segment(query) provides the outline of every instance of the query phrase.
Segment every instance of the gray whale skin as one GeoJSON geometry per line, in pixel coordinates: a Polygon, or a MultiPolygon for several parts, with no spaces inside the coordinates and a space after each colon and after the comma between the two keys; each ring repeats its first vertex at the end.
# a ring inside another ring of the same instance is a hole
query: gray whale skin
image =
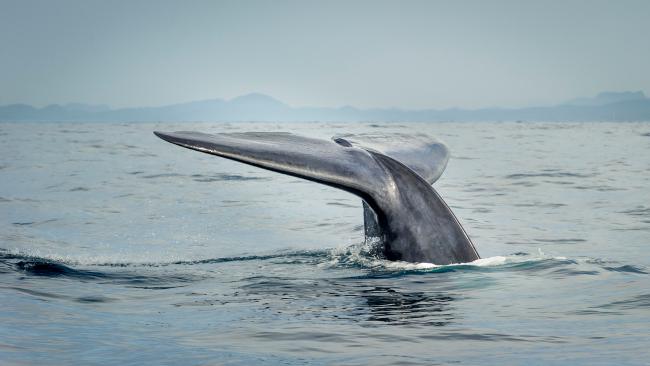
{"type": "Polygon", "coordinates": [[[447,163],[449,154],[445,145],[424,135],[354,135],[335,137],[332,141],[299,136],[288,133],[258,132],[209,134],[184,131],[169,133],[155,131],[157,136],[176,145],[338,188],[359,196],[363,200],[365,232],[367,238],[377,237],[382,246],[382,254],[386,259],[413,262],[427,262],[441,265],[470,262],[480,258],[470,239],[451,210],[431,185],[439,178],[447,163]]]}

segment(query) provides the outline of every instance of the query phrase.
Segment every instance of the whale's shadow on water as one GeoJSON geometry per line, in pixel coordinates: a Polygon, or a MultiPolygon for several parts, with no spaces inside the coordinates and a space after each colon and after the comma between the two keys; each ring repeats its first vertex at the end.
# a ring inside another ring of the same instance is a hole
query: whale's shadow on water
{"type": "Polygon", "coordinates": [[[410,283],[388,283],[383,279],[366,277],[365,280],[357,278],[315,279],[305,280],[285,278],[252,277],[245,280],[246,284],[238,287],[234,294],[238,299],[261,304],[270,309],[308,318],[327,318],[335,320],[349,321],[370,327],[391,325],[402,326],[434,326],[439,327],[451,324],[456,317],[454,303],[458,298],[456,294],[448,289],[448,283],[439,287],[431,285],[430,291],[421,291],[414,289],[408,289],[410,283]]]}
{"type": "Polygon", "coordinates": [[[456,299],[450,294],[443,292],[429,294],[422,292],[404,292],[400,290],[395,290],[389,287],[377,287],[373,289],[363,291],[360,295],[364,298],[370,312],[367,318],[368,321],[401,325],[416,324],[426,326],[445,326],[453,322],[454,316],[452,302],[456,299]]]}

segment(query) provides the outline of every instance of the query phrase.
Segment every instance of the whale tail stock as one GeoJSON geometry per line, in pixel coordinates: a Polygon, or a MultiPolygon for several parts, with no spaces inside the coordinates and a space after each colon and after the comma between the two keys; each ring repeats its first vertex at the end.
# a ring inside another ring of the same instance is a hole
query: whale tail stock
{"type": "Polygon", "coordinates": [[[180,146],[342,189],[360,197],[364,203],[364,219],[366,236],[379,237],[383,246],[383,254],[387,259],[442,264],[470,262],[479,258],[474,246],[455,216],[431,185],[441,176],[450,155],[445,145],[424,135],[352,135],[335,137],[332,141],[299,136],[287,133],[257,132],[209,134],[183,131],[170,133],[155,131],[156,135],[164,140],[180,146]]]}

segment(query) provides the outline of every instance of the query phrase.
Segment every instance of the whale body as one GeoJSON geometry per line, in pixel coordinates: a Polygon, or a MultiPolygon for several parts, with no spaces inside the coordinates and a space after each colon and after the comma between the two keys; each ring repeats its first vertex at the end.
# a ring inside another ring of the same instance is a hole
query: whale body
{"type": "Polygon", "coordinates": [[[356,135],[335,137],[331,141],[300,136],[288,133],[258,132],[210,134],[182,131],[169,133],[155,131],[156,135],[162,139],[183,147],[338,188],[359,196],[363,200],[365,232],[366,238],[377,237],[381,245],[381,255],[387,259],[412,262],[427,262],[441,265],[470,262],[480,258],[472,242],[451,210],[432,186],[442,173],[449,158],[448,148],[440,142],[423,135],[394,135],[386,136],[356,135]]]}

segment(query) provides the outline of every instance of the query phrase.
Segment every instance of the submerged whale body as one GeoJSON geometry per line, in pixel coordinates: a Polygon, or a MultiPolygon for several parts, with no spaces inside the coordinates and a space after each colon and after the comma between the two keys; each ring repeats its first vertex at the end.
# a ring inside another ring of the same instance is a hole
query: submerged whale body
{"type": "Polygon", "coordinates": [[[450,209],[431,185],[440,177],[446,165],[449,154],[444,144],[425,136],[393,135],[389,136],[361,135],[335,137],[332,141],[304,137],[286,133],[257,132],[208,134],[184,131],[169,133],[155,131],[157,136],[176,145],[335,187],[357,195],[363,200],[365,231],[366,237],[378,237],[383,246],[382,253],[386,259],[413,262],[428,262],[442,265],[446,264],[470,262],[480,258],[470,239],[450,209]]]}

